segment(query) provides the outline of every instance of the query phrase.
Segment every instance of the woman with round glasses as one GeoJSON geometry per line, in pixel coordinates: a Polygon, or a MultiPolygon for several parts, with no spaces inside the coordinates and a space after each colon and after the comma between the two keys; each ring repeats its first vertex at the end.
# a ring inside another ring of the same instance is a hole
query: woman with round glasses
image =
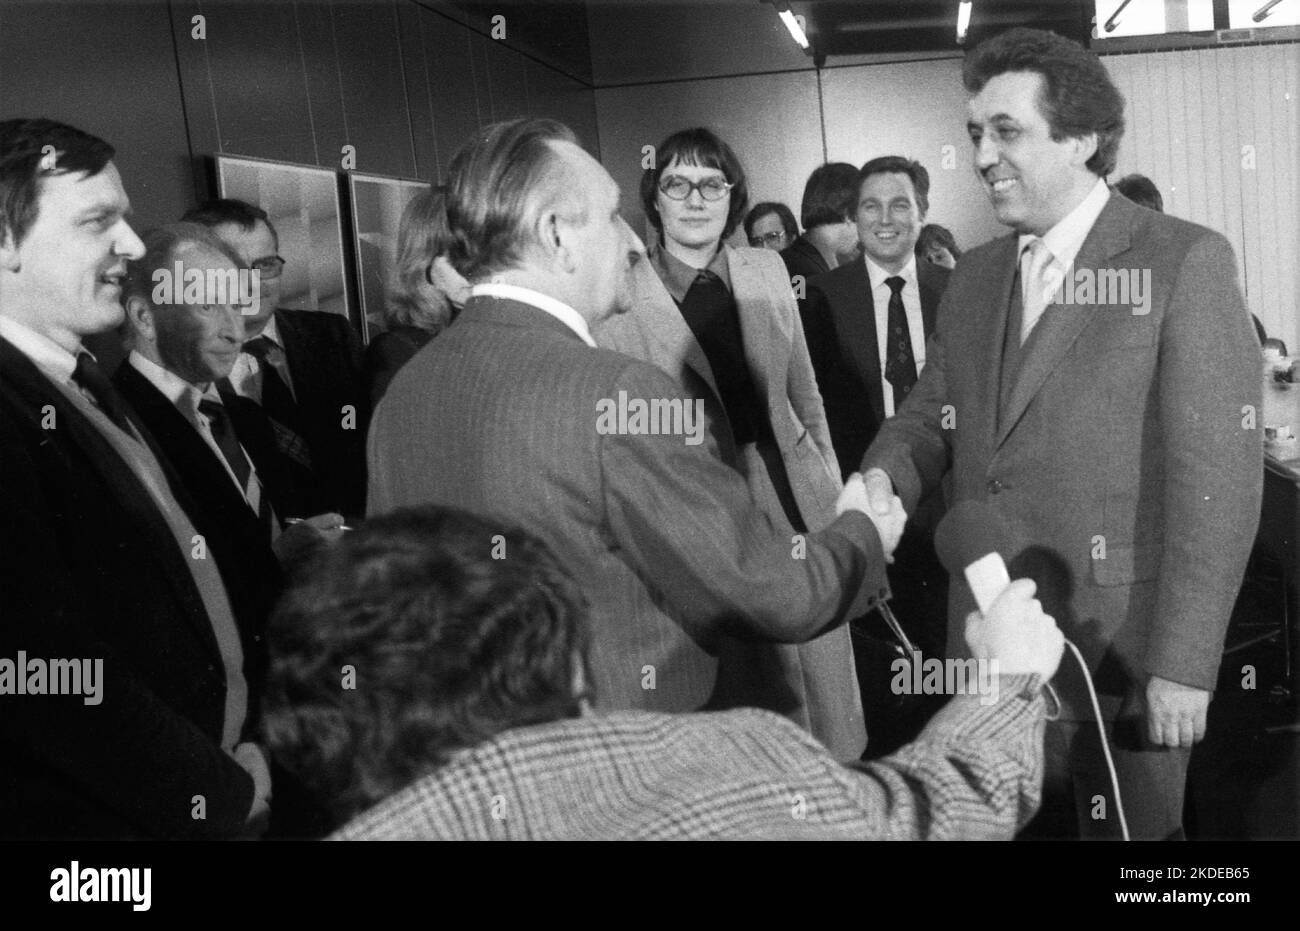
{"type": "Polygon", "coordinates": [[[468,296],[469,285],[450,264],[445,254],[451,241],[445,214],[443,188],[436,187],[420,193],[407,204],[399,223],[398,256],[383,315],[384,331],[371,338],[366,351],[366,366],[372,406],[379,401],[396,372],[439,332],[449,324],[468,296]]]}
{"type": "Polygon", "coordinates": [[[779,252],[783,250],[796,240],[799,234],[798,225],[790,208],[780,202],[763,202],[754,206],[745,217],[744,224],[745,235],[750,245],[755,248],[765,248],[779,252]]]}
{"type": "MultiPolygon", "coordinates": [[[[633,264],[623,302],[627,311],[598,324],[593,334],[599,344],[657,364],[679,380],[691,397],[703,399],[707,425],[722,458],[745,476],[753,495],[774,522],[787,527],[796,551],[801,533],[820,529],[833,519],[842,482],[785,265],[775,251],[724,245],[744,216],[748,198],[744,170],[729,146],[706,128],[677,131],[657,146],[655,167],[645,170],[640,188],[644,209],[655,230],[646,258],[633,264]]],[[[801,646],[735,642],[721,646],[715,705],[758,705],[784,713],[813,733],[841,760],[857,759],[865,745],[865,730],[848,629],[844,626],[801,646]]]]}

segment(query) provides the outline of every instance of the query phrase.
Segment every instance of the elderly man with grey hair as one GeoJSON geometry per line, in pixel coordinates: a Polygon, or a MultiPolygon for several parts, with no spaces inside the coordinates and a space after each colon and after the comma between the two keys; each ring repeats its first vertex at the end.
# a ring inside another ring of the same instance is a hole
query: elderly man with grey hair
{"type": "MultiPolygon", "coordinates": [[[[638,241],[619,215],[619,186],[577,143],[569,129],[552,121],[524,120],[492,126],[454,159],[447,180],[447,216],[453,237],[449,258],[474,286],[459,318],[397,374],[375,416],[368,442],[371,514],[422,503],[452,505],[504,523],[525,525],[543,538],[584,585],[592,607],[591,668],[598,704],[604,708],[679,711],[758,704],[783,712],[780,699],[748,669],[726,669],[728,637],[800,642],[872,608],[886,590],[884,567],[902,521],[901,511],[866,513],[859,483],[841,495],[838,518],[818,533],[790,538],[756,507],[742,478],[721,461],[713,437],[691,431],[695,402],[660,368],[594,345],[589,327],[615,310],[638,241]]],[[[482,541],[510,559],[505,537],[482,541]]]]}

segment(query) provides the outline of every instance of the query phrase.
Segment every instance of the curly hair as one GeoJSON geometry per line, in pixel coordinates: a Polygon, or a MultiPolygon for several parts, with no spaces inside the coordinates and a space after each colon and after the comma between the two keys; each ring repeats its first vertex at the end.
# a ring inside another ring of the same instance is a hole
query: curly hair
{"type": "Polygon", "coordinates": [[[656,147],[653,164],[643,171],[640,186],[641,202],[647,218],[655,229],[662,235],[662,221],[657,206],[658,184],[664,170],[674,163],[721,170],[727,182],[732,184],[727,220],[722,235],[723,240],[730,236],[740,223],[748,206],[749,196],[746,176],[742,164],[732,149],[719,137],[708,128],[696,127],[674,132],[656,147]]]}
{"type": "Polygon", "coordinates": [[[457,750],[472,747],[508,729],[579,715],[578,671],[586,678],[586,602],[574,581],[540,540],[529,533],[449,507],[403,509],[371,520],[321,552],[293,577],[268,627],[270,661],[263,723],[267,744],[284,767],[297,776],[341,824],[446,762],[457,750]]]}
{"type": "Polygon", "coordinates": [[[430,282],[429,271],[434,259],[447,253],[453,238],[447,224],[444,187],[437,187],[419,192],[404,208],[399,224],[397,257],[384,311],[387,326],[413,326],[436,332],[451,322],[452,310],[450,298],[430,282]]]}
{"type": "Polygon", "coordinates": [[[1125,129],[1124,99],[1098,57],[1074,41],[1047,31],[1024,28],[1014,28],[985,41],[968,53],[963,63],[963,84],[970,93],[977,94],[991,78],[1010,72],[1033,72],[1043,76],[1044,88],[1038,107],[1049,124],[1052,139],[1057,142],[1096,133],[1098,147],[1085,166],[1102,178],[1114,171],[1120,142],[1125,129]]]}

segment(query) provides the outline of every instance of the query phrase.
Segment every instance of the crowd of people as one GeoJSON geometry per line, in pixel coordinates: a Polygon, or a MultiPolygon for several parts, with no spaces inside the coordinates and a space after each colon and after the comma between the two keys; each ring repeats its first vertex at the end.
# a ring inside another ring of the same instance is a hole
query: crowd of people
{"type": "Polygon", "coordinates": [[[624,192],[562,123],[525,118],[488,126],[458,152],[442,181],[404,211],[383,331],[364,347],[344,316],[285,308],[278,231],[261,205],[213,200],[139,237],[109,143],[47,118],[0,121],[0,494],[11,525],[1,539],[0,830],[9,837],[253,838],[926,838],[1097,837],[1133,837],[1179,837],[1189,750],[1203,735],[1226,627],[1260,513],[1261,434],[1241,413],[1260,404],[1258,344],[1223,236],[1132,201],[1151,195],[1138,178],[1108,186],[1124,127],[1122,99],[1097,56],[1051,33],[1015,28],[973,49],[963,67],[974,169],[1006,235],[965,252],[930,215],[928,170],[900,154],[818,167],[808,179],[799,213],[751,198],[741,157],[712,130],[688,127],[663,139],[636,192],[624,192]],[[979,608],[959,566],[941,564],[935,547],[947,509],[973,500],[1004,518],[1011,581],[979,608]],[[925,657],[993,669],[980,694],[948,685],[904,707],[891,669],[925,657]],[[1066,274],[1103,269],[1150,276],[1143,311],[1110,299],[1071,307],[1054,298],[1066,274]],[[117,334],[127,357],[110,376],[84,341],[117,334]],[[622,196],[636,194],[650,226],[644,243],[620,216],[622,196]],[[1068,636],[1091,675],[1061,659],[1068,636]],[[82,669],[103,665],[93,703],[82,669]],[[1104,743],[1087,696],[1096,683],[1104,743]]]}

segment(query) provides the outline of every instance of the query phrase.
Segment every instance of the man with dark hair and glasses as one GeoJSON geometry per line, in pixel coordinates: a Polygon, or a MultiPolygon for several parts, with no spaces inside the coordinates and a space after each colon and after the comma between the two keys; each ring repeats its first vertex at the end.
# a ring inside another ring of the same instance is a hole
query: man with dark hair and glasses
{"type": "Polygon", "coordinates": [[[244,650],[230,592],[221,575],[223,556],[200,535],[195,508],[152,436],[83,346],[84,337],[114,329],[123,319],[121,300],[128,261],[141,258],[145,248],[126,220],[130,208],[109,143],[47,118],[0,121],[0,513],[0,590],[4,598],[0,637],[0,832],[5,837],[124,838],[224,838],[251,832],[267,815],[271,782],[265,758],[245,736],[252,728],[244,650]]]}
{"type": "MultiPolygon", "coordinates": [[[[843,486],[791,287],[781,258],[769,250],[724,245],[746,211],[748,193],[744,169],[732,149],[709,129],[691,128],[672,134],[656,148],[657,164],[642,173],[641,202],[657,233],[646,260],[633,265],[627,313],[604,320],[593,332],[598,343],[654,363],[674,377],[690,396],[700,400],[724,461],[745,478],[755,501],[787,537],[825,528],[836,517],[836,500],[843,486]]],[[[738,643],[724,662],[735,675],[728,683],[750,703],[780,710],[810,730],[844,761],[860,756],[866,737],[848,629],[841,626],[805,644],[738,643]]]]}
{"type": "Polygon", "coordinates": [[[779,202],[761,202],[753,207],[746,216],[744,222],[745,235],[750,245],[755,248],[765,248],[780,252],[796,239],[799,234],[798,225],[789,207],[779,202]]]}
{"type": "Polygon", "coordinates": [[[237,199],[209,200],[186,213],[183,220],[207,226],[259,274],[261,296],[257,312],[245,318],[246,341],[228,380],[229,389],[245,401],[230,406],[236,425],[265,480],[281,520],[323,514],[321,530],[344,523],[339,514],[357,518],[364,513],[365,477],[365,439],[370,410],[360,339],[348,320],[342,315],[283,308],[285,259],[279,254],[279,237],[265,210],[237,199]]]}

